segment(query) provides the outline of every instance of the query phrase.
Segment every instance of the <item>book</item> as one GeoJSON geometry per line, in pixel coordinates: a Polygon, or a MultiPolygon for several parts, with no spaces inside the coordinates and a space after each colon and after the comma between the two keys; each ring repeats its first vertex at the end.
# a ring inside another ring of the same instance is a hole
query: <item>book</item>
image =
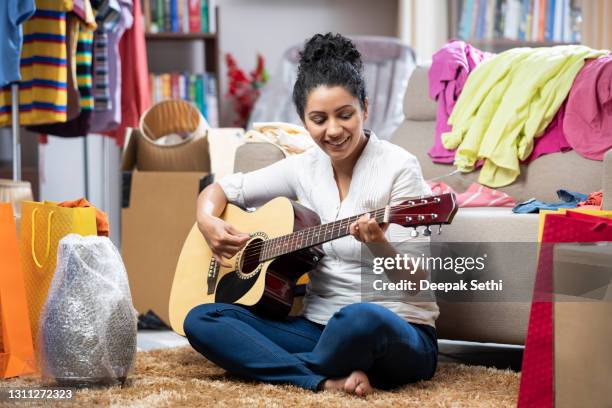
{"type": "Polygon", "coordinates": [[[211,33],[216,33],[217,29],[216,24],[216,10],[217,0],[205,0],[208,4],[207,10],[208,12],[208,32],[211,33]]]}
{"type": "Polygon", "coordinates": [[[547,0],[547,10],[545,28],[544,33],[544,37],[546,41],[553,41],[554,19],[555,4],[555,0],[547,0]]]}
{"type": "Polygon", "coordinates": [[[195,92],[196,104],[198,108],[202,114],[205,118],[207,117],[206,110],[205,100],[204,95],[203,78],[201,74],[196,76],[195,85],[195,92]]]}
{"type": "Polygon", "coordinates": [[[162,20],[160,26],[160,31],[163,32],[169,32],[171,27],[170,17],[171,17],[170,11],[171,7],[170,6],[170,1],[172,0],[162,0],[163,4],[161,16],[162,20]]]}
{"type": "Polygon", "coordinates": [[[200,0],[201,4],[201,31],[206,33],[209,32],[209,20],[208,1],[206,0],[200,0]]]}
{"type": "Polygon", "coordinates": [[[504,37],[508,39],[517,40],[519,37],[519,29],[520,17],[521,5],[518,0],[508,0],[507,4],[507,8],[505,16],[504,27],[504,37]]]}
{"type": "Polygon", "coordinates": [[[170,29],[167,31],[175,32],[175,33],[179,31],[178,28],[179,26],[178,21],[179,23],[178,10],[178,0],[170,0],[170,29]]]}
{"type": "Polygon", "coordinates": [[[202,32],[202,20],[201,5],[200,0],[188,0],[189,10],[189,32],[193,33],[197,33],[202,32]]]}
{"type": "Polygon", "coordinates": [[[217,94],[217,87],[215,75],[211,73],[206,73],[206,97],[207,113],[208,117],[207,119],[211,127],[219,127],[218,99],[217,94]]]}
{"type": "Polygon", "coordinates": [[[171,93],[171,98],[174,99],[180,99],[179,78],[178,80],[179,74],[175,73],[171,73],[170,75],[171,93]]]}
{"type": "Polygon", "coordinates": [[[151,3],[153,3],[149,0],[142,0],[142,6],[144,22],[145,32],[151,32],[151,3]]]}
{"type": "Polygon", "coordinates": [[[560,42],[563,40],[561,35],[562,29],[562,20],[563,4],[563,0],[556,0],[555,3],[554,20],[553,27],[554,25],[553,32],[553,41],[560,42]]]}
{"type": "Polygon", "coordinates": [[[463,4],[460,23],[459,28],[459,37],[465,40],[469,39],[471,35],[471,19],[473,12],[473,4],[474,0],[465,0],[463,4]]]}
{"type": "Polygon", "coordinates": [[[547,4],[547,0],[539,0],[539,11],[538,32],[538,36],[537,41],[544,41],[545,39],[545,28],[546,18],[547,4]]]}
{"type": "Polygon", "coordinates": [[[189,0],[181,0],[182,2],[182,8],[183,12],[182,21],[182,32],[184,33],[188,33],[190,32],[189,27],[189,0]]]}
{"type": "Polygon", "coordinates": [[[486,26],[485,33],[485,38],[489,39],[493,39],[495,35],[495,22],[496,4],[496,0],[488,0],[486,7],[487,12],[485,26],[486,26]]]}

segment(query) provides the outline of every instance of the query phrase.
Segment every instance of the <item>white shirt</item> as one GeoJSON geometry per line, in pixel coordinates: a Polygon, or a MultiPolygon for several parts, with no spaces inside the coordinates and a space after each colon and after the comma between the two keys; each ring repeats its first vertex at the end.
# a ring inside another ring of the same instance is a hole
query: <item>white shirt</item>
{"type": "MultiPolygon", "coordinates": [[[[423,178],[421,168],[415,156],[398,146],[378,139],[374,133],[370,132],[369,140],[355,165],[349,190],[344,200],[340,201],[339,192],[334,176],[331,160],[327,154],[317,146],[302,154],[290,156],[267,167],[248,173],[238,173],[224,177],[219,182],[229,202],[236,204],[244,208],[257,207],[278,196],[284,196],[298,201],[318,214],[323,224],[403,202],[405,198],[432,194],[423,178]]],[[[361,301],[361,243],[350,235],[321,245],[325,254],[311,273],[304,302],[303,315],[309,320],[325,325],[333,314],[343,307],[361,301]]],[[[435,326],[434,322],[439,314],[436,302],[376,301],[410,322],[435,326]]],[[[408,229],[392,223],[385,233],[390,243],[401,242],[411,239],[408,229]]],[[[420,237],[418,241],[429,240],[420,237]]]]}

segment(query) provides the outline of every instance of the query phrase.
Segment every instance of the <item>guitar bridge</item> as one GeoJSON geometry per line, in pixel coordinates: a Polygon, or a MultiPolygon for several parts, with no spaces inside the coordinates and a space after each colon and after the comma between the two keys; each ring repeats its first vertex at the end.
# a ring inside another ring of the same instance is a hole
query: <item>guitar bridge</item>
{"type": "Polygon", "coordinates": [[[208,268],[207,277],[207,294],[210,295],[215,293],[218,273],[219,271],[219,265],[216,259],[212,258],[208,268]]]}

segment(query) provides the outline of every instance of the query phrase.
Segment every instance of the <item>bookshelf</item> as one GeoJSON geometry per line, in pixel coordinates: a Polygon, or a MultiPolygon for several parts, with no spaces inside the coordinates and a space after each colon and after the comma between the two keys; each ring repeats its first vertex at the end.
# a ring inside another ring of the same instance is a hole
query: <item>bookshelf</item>
{"type": "Polygon", "coordinates": [[[582,41],[580,32],[582,20],[581,12],[582,0],[447,0],[448,8],[448,28],[451,38],[458,38],[468,42],[481,50],[498,53],[514,47],[540,47],[573,44],[578,44],[582,41]]]}
{"type": "MultiPolygon", "coordinates": [[[[213,14],[212,21],[204,26],[213,26],[214,32],[188,32],[193,29],[187,25],[192,21],[185,21],[185,25],[179,21],[178,26],[178,31],[161,31],[151,25],[155,18],[147,4],[151,5],[158,0],[143,0],[145,5],[145,35],[149,72],[155,76],[166,76],[170,74],[186,76],[198,75],[204,77],[203,81],[214,80],[214,106],[216,121],[211,119],[207,113],[212,111],[209,105],[212,101],[205,96],[207,108],[202,113],[206,116],[211,126],[220,126],[219,122],[221,109],[220,84],[221,61],[219,49],[218,31],[219,23],[219,9],[215,5],[207,11],[213,14]],[[155,32],[151,31],[152,27],[155,32]]],[[[187,5],[189,0],[164,0],[168,2],[187,5]]],[[[192,93],[185,91],[184,99],[192,99],[192,93]]],[[[205,95],[207,86],[203,84],[205,95]]],[[[203,3],[211,0],[198,0],[203,3]]],[[[152,97],[156,90],[152,88],[152,97]]],[[[184,18],[179,13],[178,18],[184,18]]],[[[188,76],[184,81],[189,82],[188,76]]]]}

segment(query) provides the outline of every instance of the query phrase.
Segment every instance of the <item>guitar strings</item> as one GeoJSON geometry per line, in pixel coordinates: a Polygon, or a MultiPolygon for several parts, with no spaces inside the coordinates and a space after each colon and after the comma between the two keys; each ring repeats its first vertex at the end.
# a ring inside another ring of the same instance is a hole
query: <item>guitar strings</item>
{"type": "MultiPolygon", "coordinates": [[[[292,245],[296,244],[300,240],[307,240],[321,234],[325,225],[334,224],[339,221],[335,221],[327,224],[313,226],[282,236],[259,242],[251,246],[246,248],[243,258],[243,262],[251,262],[256,259],[257,263],[261,262],[261,255],[263,251],[259,251],[263,246],[272,245],[272,249],[277,249],[287,244],[292,245]],[[310,233],[319,230],[310,237],[310,233]],[[271,243],[276,240],[280,241],[276,244],[271,243]],[[302,234],[299,238],[296,234],[302,234]]],[[[367,213],[370,213],[375,219],[384,214],[387,208],[382,208],[368,212],[341,220],[337,226],[338,232],[346,229],[354,222],[367,213]]],[[[390,207],[391,210],[396,210],[413,208],[423,206],[433,202],[427,202],[425,203],[409,204],[390,207]]],[[[390,215],[390,222],[403,219],[408,215],[390,215]]],[[[331,225],[332,238],[336,229],[336,225],[331,225]]],[[[329,229],[326,227],[324,237],[329,229]]],[[[314,244],[307,247],[315,246],[319,244],[314,244]]]]}
{"type": "MultiPolygon", "coordinates": [[[[278,244],[275,245],[276,248],[285,244],[295,244],[297,240],[306,238],[306,240],[313,238],[320,233],[315,234],[311,237],[309,237],[310,233],[317,229],[322,229],[323,225],[333,224],[337,221],[331,223],[309,227],[290,234],[257,243],[252,246],[248,247],[245,251],[244,261],[252,261],[256,257],[259,264],[261,251],[257,253],[251,253],[254,251],[259,250],[262,246],[269,245],[275,240],[280,240],[278,244]],[[302,237],[298,238],[292,235],[298,233],[302,233],[302,237]],[[281,241],[285,239],[285,243],[281,241]]],[[[351,217],[349,217],[339,222],[338,226],[338,232],[350,226],[350,224],[360,218],[363,214],[351,217]]],[[[430,202],[408,205],[399,205],[391,207],[392,210],[411,208],[432,204],[430,202]]],[[[385,208],[374,210],[373,211],[375,219],[380,215],[384,215],[385,208]]],[[[335,230],[335,226],[332,226],[332,236],[335,230]]],[[[407,215],[399,215],[400,219],[407,215]]],[[[277,256],[283,255],[282,254],[276,255],[277,256]]],[[[315,246],[315,244],[309,246],[315,246]]]]}

